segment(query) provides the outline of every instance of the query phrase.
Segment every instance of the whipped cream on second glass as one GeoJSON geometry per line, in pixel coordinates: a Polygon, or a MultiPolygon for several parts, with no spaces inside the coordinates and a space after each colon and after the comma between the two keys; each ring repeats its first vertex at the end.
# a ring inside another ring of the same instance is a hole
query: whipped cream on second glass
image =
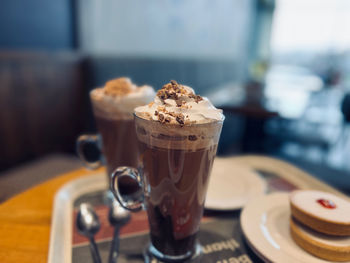
{"type": "Polygon", "coordinates": [[[206,123],[214,121],[219,121],[225,119],[222,110],[215,108],[207,98],[196,95],[193,89],[187,86],[179,84],[173,80],[169,83],[164,85],[162,89],[158,90],[154,101],[144,106],[137,107],[135,110],[136,115],[142,118],[157,121],[166,124],[173,124],[184,125],[197,123],[206,123]]]}
{"type": "Polygon", "coordinates": [[[137,86],[128,78],[123,77],[107,81],[104,87],[94,89],[90,92],[90,96],[95,108],[100,112],[112,118],[123,118],[131,119],[134,111],[135,107],[146,104],[153,100],[155,93],[154,89],[150,86],[146,85],[142,86],[137,86]]]}

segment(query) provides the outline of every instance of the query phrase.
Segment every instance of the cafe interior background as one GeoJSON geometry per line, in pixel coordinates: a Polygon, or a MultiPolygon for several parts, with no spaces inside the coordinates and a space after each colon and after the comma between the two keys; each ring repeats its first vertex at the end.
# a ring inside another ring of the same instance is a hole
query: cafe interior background
{"type": "Polygon", "coordinates": [[[194,87],[197,93],[208,97],[218,107],[223,109],[226,118],[218,150],[218,156],[250,154],[262,154],[287,160],[345,192],[350,193],[350,37],[348,33],[350,22],[350,1],[344,0],[191,0],[153,0],[147,1],[97,0],[2,0],[0,7],[0,202],[32,185],[82,165],[75,154],[75,142],[79,134],[96,131],[88,95],[90,90],[115,77],[128,76],[138,84],[150,84],[157,90],[171,79],[194,87]]]}

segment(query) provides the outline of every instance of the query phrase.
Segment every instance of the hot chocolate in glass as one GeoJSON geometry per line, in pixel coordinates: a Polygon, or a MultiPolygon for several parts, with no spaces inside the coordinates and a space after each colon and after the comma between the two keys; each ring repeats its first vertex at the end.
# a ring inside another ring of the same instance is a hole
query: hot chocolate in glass
{"type": "Polygon", "coordinates": [[[180,262],[197,256],[199,251],[196,237],[203,212],[203,208],[212,165],[216,154],[217,146],[224,118],[222,112],[214,107],[207,99],[196,95],[192,89],[172,81],[159,90],[154,101],[146,106],[135,108],[135,120],[136,132],[139,144],[139,170],[122,167],[116,170],[112,176],[111,187],[112,191],[124,207],[134,210],[144,207],[147,211],[149,221],[151,242],[146,254],[146,259],[155,258],[159,261],[172,262],[180,262]],[[118,179],[129,176],[137,180],[143,189],[143,200],[126,200],[119,190],[118,179]]]}
{"type": "Polygon", "coordinates": [[[86,166],[93,169],[105,162],[101,160],[93,161],[87,160],[84,150],[86,143],[94,143],[101,149],[107,168],[108,176],[112,173],[114,169],[120,166],[137,166],[138,150],[137,140],[133,116],[134,108],[149,102],[153,99],[155,93],[152,87],[144,85],[139,87],[132,83],[129,78],[118,78],[107,82],[104,87],[95,89],[90,92],[90,97],[93,109],[94,117],[96,122],[99,135],[86,135],[80,136],[77,142],[78,153],[86,166]]]}

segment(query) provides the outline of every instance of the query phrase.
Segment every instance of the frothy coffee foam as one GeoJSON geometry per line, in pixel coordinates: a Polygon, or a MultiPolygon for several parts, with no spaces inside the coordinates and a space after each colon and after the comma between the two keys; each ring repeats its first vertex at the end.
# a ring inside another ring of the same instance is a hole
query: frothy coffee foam
{"type": "Polygon", "coordinates": [[[217,146],[222,126],[222,121],[210,122],[209,123],[185,125],[181,127],[176,124],[171,124],[165,125],[160,122],[147,120],[136,116],[135,123],[138,140],[152,147],[155,147],[167,149],[173,149],[191,151],[217,146]]]}
{"type": "Polygon", "coordinates": [[[146,85],[137,87],[129,78],[117,78],[107,82],[104,87],[95,89],[90,92],[90,96],[93,106],[95,114],[101,116],[105,118],[116,119],[132,119],[135,107],[146,104],[153,100],[155,93],[152,87],[146,85]]]}
{"type": "Polygon", "coordinates": [[[207,123],[214,121],[222,121],[224,118],[222,110],[215,108],[207,98],[196,95],[193,89],[187,86],[181,85],[174,81],[171,82],[163,86],[163,88],[158,91],[154,101],[145,106],[137,107],[135,110],[136,115],[145,119],[157,121],[163,124],[172,124],[181,125],[207,123]]]}

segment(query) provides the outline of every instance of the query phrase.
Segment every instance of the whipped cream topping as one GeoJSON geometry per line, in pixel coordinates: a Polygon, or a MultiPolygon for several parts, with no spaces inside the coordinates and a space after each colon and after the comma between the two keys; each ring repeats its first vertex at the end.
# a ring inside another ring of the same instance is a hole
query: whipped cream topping
{"type": "Polygon", "coordinates": [[[178,84],[177,82],[172,80],[170,83],[164,85],[163,88],[158,91],[154,101],[144,106],[137,107],[135,110],[136,115],[142,118],[162,122],[160,123],[165,123],[182,125],[198,123],[206,123],[214,121],[220,121],[224,119],[224,115],[222,114],[222,110],[215,108],[207,98],[196,95],[193,89],[187,86],[178,84]]]}
{"type": "Polygon", "coordinates": [[[90,93],[90,97],[93,104],[95,114],[102,115],[105,117],[117,119],[132,119],[135,107],[146,104],[152,101],[155,95],[154,89],[150,86],[146,85],[142,86],[138,86],[133,83],[129,78],[124,77],[111,80],[106,83],[104,87],[94,89],[90,93]]]}

